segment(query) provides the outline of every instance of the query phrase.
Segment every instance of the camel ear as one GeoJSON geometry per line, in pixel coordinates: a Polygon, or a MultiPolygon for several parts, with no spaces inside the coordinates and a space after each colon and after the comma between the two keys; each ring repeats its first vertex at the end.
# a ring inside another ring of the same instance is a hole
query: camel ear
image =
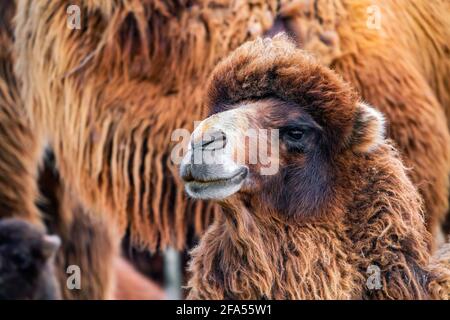
{"type": "Polygon", "coordinates": [[[373,151],[381,144],[382,144],[385,138],[385,120],[383,114],[368,104],[363,103],[359,103],[352,136],[352,144],[355,151],[364,153],[373,151]]]}

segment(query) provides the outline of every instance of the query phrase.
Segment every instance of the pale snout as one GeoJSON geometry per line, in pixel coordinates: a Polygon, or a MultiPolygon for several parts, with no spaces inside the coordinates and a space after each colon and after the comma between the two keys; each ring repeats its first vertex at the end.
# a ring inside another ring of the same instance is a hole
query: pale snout
{"type": "Polygon", "coordinates": [[[228,197],[239,191],[248,175],[249,169],[244,165],[238,164],[234,159],[236,148],[235,139],[233,139],[233,131],[228,124],[226,117],[221,117],[213,116],[203,121],[197,128],[191,136],[188,150],[181,163],[180,168],[180,174],[184,182],[187,193],[194,198],[205,199],[215,199],[220,200],[228,197]]]}

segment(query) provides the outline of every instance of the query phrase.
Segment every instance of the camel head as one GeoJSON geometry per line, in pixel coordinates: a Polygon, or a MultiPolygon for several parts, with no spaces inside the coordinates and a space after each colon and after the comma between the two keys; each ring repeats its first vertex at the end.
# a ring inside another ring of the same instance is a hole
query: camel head
{"type": "Polygon", "coordinates": [[[3,300],[41,299],[48,300],[60,299],[60,290],[53,264],[61,243],[59,236],[45,234],[41,228],[23,220],[10,218],[0,220],[0,284],[0,299],[3,300]]]}
{"type": "Polygon", "coordinates": [[[375,109],[360,101],[354,91],[332,71],[321,66],[292,45],[284,36],[269,40],[257,40],[243,45],[228,58],[217,66],[211,77],[208,93],[211,116],[201,122],[192,134],[189,149],[182,162],[180,170],[188,194],[194,198],[223,200],[232,197],[255,198],[269,208],[292,215],[299,211],[307,214],[324,207],[324,203],[332,198],[336,176],[350,154],[370,153],[384,140],[383,116],[375,109]]]}

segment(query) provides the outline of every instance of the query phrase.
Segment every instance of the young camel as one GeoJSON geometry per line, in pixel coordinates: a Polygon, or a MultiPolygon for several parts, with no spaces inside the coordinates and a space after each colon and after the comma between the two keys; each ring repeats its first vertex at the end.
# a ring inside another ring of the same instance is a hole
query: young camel
{"type": "Polygon", "coordinates": [[[0,300],[56,300],[61,299],[61,290],[54,270],[53,261],[60,246],[61,241],[59,237],[55,235],[48,235],[35,225],[23,220],[10,218],[0,220],[0,300]]]}
{"type": "Polygon", "coordinates": [[[397,152],[389,141],[385,140],[383,117],[377,110],[361,102],[356,93],[333,72],[313,61],[283,37],[272,39],[258,40],[243,45],[215,68],[209,84],[208,104],[213,115],[202,122],[193,133],[188,151],[179,169],[188,193],[193,198],[218,200],[223,210],[192,252],[190,288],[189,299],[427,299],[447,298],[450,278],[448,270],[431,261],[429,252],[430,236],[425,227],[419,194],[408,178],[397,152]],[[278,130],[279,139],[273,134],[265,142],[268,147],[267,157],[254,163],[250,161],[250,131],[260,133],[259,129],[278,130]],[[268,165],[279,169],[274,174],[261,174],[268,165]]]}

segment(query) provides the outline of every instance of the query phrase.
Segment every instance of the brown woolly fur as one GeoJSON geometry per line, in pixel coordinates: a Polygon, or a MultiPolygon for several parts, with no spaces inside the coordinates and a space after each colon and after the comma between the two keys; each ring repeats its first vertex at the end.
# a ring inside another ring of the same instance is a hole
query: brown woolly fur
{"type": "Polygon", "coordinates": [[[37,184],[37,165],[35,161],[39,154],[39,150],[35,144],[36,138],[30,127],[27,116],[23,109],[16,82],[13,72],[12,49],[13,38],[11,26],[11,20],[14,14],[14,3],[10,1],[0,1],[0,137],[0,217],[19,217],[36,224],[42,224],[38,211],[34,203],[38,193],[37,184]]]}
{"type": "Polygon", "coordinates": [[[431,266],[435,271],[439,275],[430,282],[430,287],[436,294],[444,296],[444,298],[446,293],[448,298],[450,301],[450,282],[444,280],[450,276],[450,244],[448,243],[443,245],[434,253],[432,261],[431,266]]]}
{"type": "Polygon", "coordinates": [[[256,45],[249,42],[234,52],[225,60],[217,66],[211,80],[208,105],[212,105],[215,112],[227,105],[242,101],[269,97],[292,102],[305,107],[307,111],[320,126],[326,131],[328,139],[337,141],[332,144],[334,148],[339,149],[349,142],[353,131],[352,125],[355,120],[357,101],[357,96],[345,83],[338,81],[336,75],[330,70],[323,68],[319,64],[308,63],[308,58],[296,52],[294,43],[285,41],[281,47],[274,44],[277,44],[268,38],[258,44],[265,51],[252,49],[256,45]]]}
{"type": "MultiPolygon", "coordinates": [[[[327,167],[331,177],[328,182],[328,197],[316,204],[317,214],[312,215],[304,209],[309,194],[317,186],[308,179],[308,175],[316,175],[316,171],[308,172],[308,148],[301,151],[288,151],[280,145],[280,171],[273,177],[269,176],[258,180],[250,167],[251,184],[221,202],[223,213],[218,216],[192,253],[190,288],[190,299],[447,299],[450,272],[439,263],[430,264],[430,236],[425,227],[419,194],[407,176],[399,156],[389,140],[371,139],[377,145],[362,152],[353,145],[367,144],[367,140],[352,140],[351,136],[363,127],[356,137],[366,134],[371,138],[374,134],[359,123],[362,111],[357,96],[337,75],[307,57],[284,38],[276,36],[273,40],[258,40],[244,44],[216,67],[209,84],[209,102],[214,113],[239,107],[243,101],[253,100],[253,105],[266,104],[267,98],[289,102],[290,111],[270,102],[271,113],[264,114],[261,118],[289,119],[291,114],[300,110],[310,115],[323,129],[324,140],[329,152],[325,160],[313,161],[314,166],[327,167]],[[370,265],[380,268],[381,289],[370,289],[366,284],[370,265]],[[287,202],[285,206],[279,206],[281,200],[287,202]],[[288,184],[294,178],[295,184],[288,184]],[[299,163],[296,159],[305,159],[299,163]]],[[[365,117],[363,121],[381,121],[379,117],[365,117]]],[[[318,153],[320,144],[312,150],[318,153]]],[[[260,122],[258,117],[253,122],[260,122]]]]}
{"type": "Polygon", "coordinates": [[[11,20],[14,14],[14,1],[0,1],[0,8],[0,171],[0,218],[19,217],[33,223],[43,229],[44,223],[50,232],[58,233],[63,241],[63,248],[58,252],[55,269],[60,282],[64,298],[91,299],[103,299],[111,296],[113,271],[111,267],[115,251],[111,228],[97,218],[91,218],[70,193],[62,186],[62,182],[54,173],[54,167],[49,167],[46,162],[40,166],[43,152],[38,134],[33,130],[20,98],[18,85],[13,73],[13,56],[12,51],[13,33],[11,20]],[[83,290],[68,290],[65,284],[68,276],[66,272],[67,267],[72,264],[80,266],[83,273],[83,290]],[[44,194],[39,194],[38,182],[46,188],[44,194]],[[38,210],[36,203],[40,204],[42,211],[38,210]]]}
{"type": "MultiPolygon", "coordinates": [[[[170,140],[175,128],[193,129],[193,121],[203,119],[208,112],[203,99],[205,83],[217,62],[243,43],[269,31],[275,21],[281,21],[304,48],[309,49],[325,64],[330,65],[352,84],[363,98],[386,114],[389,135],[399,147],[413,181],[419,188],[425,200],[427,227],[433,234],[447,207],[450,140],[444,110],[449,114],[449,87],[448,1],[428,1],[334,0],[295,1],[265,0],[74,0],[69,3],[81,7],[81,30],[67,28],[67,0],[17,0],[15,30],[11,23],[15,1],[0,0],[0,216],[20,216],[39,224],[42,218],[34,203],[39,198],[36,183],[44,148],[48,147],[55,155],[55,168],[62,178],[57,181],[64,192],[70,192],[72,209],[99,216],[111,226],[118,226],[120,236],[128,228],[135,243],[154,249],[168,245],[183,248],[189,227],[201,234],[219,208],[208,202],[188,200],[182,190],[177,168],[170,160],[170,152],[175,143],[170,140]],[[367,7],[376,3],[382,10],[382,31],[367,28],[367,7]],[[14,30],[15,55],[11,54],[14,30]],[[17,81],[13,76],[13,62],[17,81]]],[[[344,103],[354,99],[354,93],[337,95],[344,103]]],[[[105,250],[105,260],[109,259],[111,252],[105,250]]],[[[97,232],[95,226],[84,232],[97,232]]],[[[75,238],[73,244],[84,242],[75,238]]]]}
{"type": "Polygon", "coordinates": [[[435,235],[448,210],[450,163],[450,49],[449,45],[450,33],[450,1],[368,0],[315,0],[313,1],[285,1],[280,13],[287,29],[296,39],[302,47],[312,53],[324,64],[335,70],[354,86],[364,100],[375,106],[386,115],[389,135],[398,147],[407,167],[412,169],[409,173],[412,180],[419,189],[424,199],[427,224],[427,228],[435,235]]]}
{"type": "MultiPolygon", "coordinates": [[[[57,257],[57,266],[59,266],[57,273],[63,284],[65,284],[70,274],[67,273],[68,266],[75,265],[80,267],[81,275],[81,290],[71,290],[65,286],[63,292],[64,299],[89,300],[112,299],[115,282],[115,279],[120,279],[115,272],[119,271],[114,264],[114,260],[118,255],[117,249],[120,238],[117,234],[111,231],[109,223],[86,212],[81,208],[77,208],[71,211],[74,216],[72,222],[63,221],[66,227],[70,227],[63,240],[63,245],[61,253],[57,257]]],[[[74,208],[67,206],[66,208],[74,208]]]]}
{"type": "Polygon", "coordinates": [[[21,85],[22,100],[27,112],[23,112],[12,70],[11,60],[13,1],[0,1],[1,14],[9,15],[1,29],[1,55],[0,99],[1,130],[0,151],[0,200],[2,216],[26,216],[38,223],[43,222],[34,204],[38,196],[36,181],[44,147],[48,147],[55,156],[55,165],[40,172],[46,198],[51,198],[53,209],[46,208],[45,222],[65,240],[59,263],[62,277],[67,264],[80,263],[82,267],[89,265],[88,279],[92,279],[92,286],[83,292],[64,292],[65,298],[110,298],[112,264],[107,263],[117,250],[104,225],[105,218],[111,230],[119,225],[119,238],[128,227],[135,244],[155,249],[169,244],[182,249],[189,227],[199,233],[208,225],[217,208],[211,204],[186,199],[179,182],[176,167],[169,158],[174,142],[169,141],[175,128],[193,129],[193,122],[207,115],[201,99],[204,83],[217,61],[242,43],[262,34],[272,25],[277,7],[277,0],[243,1],[182,0],[160,1],[115,0],[111,1],[79,0],[69,3],[81,7],[82,28],[73,30],[67,27],[67,1],[26,1],[19,0],[16,12],[15,46],[17,61],[15,68],[21,85]],[[61,177],[48,177],[48,169],[61,177]]]}
{"type": "Polygon", "coordinates": [[[103,299],[160,299],[164,297],[162,290],[139,273],[119,256],[118,243],[121,237],[114,230],[114,226],[100,217],[88,212],[77,200],[76,196],[64,187],[60,178],[54,171],[54,165],[48,156],[45,165],[41,170],[39,181],[43,198],[39,206],[43,214],[43,219],[49,232],[59,234],[63,244],[56,257],[56,273],[63,288],[62,293],[64,299],[90,300],[103,299]],[[79,266],[82,274],[81,290],[71,290],[65,284],[68,278],[67,269],[70,265],[79,266]]]}
{"type": "Polygon", "coordinates": [[[22,94],[36,130],[48,139],[56,157],[57,166],[62,176],[87,207],[112,217],[120,225],[122,233],[129,225],[134,242],[154,249],[171,243],[178,248],[183,247],[188,225],[195,225],[198,231],[202,230],[215,209],[206,203],[187,201],[179,182],[176,166],[170,160],[170,150],[176,143],[170,141],[173,130],[177,128],[192,129],[194,120],[199,120],[207,114],[200,101],[204,82],[216,61],[240,44],[261,34],[273,24],[277,1],[167,1],[146,0],[100,1],[72,1],[82,9],[82,30],[72,30],[67,27],[66,1],[19,1],[17,10],[16,47],[18,58],[16,70],[23,83],[22,94]]]}
{"type": "Polygon", "coordinates": [[[119,258],[118,245],[120,238],[112,225],[101,216],[95,215],[87,210],[77,201],[77,197],[64,186],[60,179],[53,171],[51,162],[48,158],[39,179],[44,198],[40,205],[43,213],[43,218],[49,232],[59,234],[63,245],[56,258],[56,271],[61,283],[63,298],[68,299],[86,300],[95,299],[113,299],[114,279],[119,271],[115,265],[115,259],[119,258]],[[66,284],[69,275],[66,269],[71,265],[79,266],[81,271],[81,290],[70,290],[66,284]]]}

